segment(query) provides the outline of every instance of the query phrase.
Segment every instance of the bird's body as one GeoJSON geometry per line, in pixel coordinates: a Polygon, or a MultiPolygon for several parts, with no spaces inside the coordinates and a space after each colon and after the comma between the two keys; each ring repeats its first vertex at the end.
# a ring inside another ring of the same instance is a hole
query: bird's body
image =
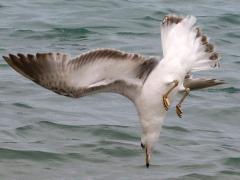
{"type": "MultiPolygon", "coordinates": [[[[153,144],[158,139],[161,127],[164,119],[167,112],[164,108],[163,106],[162,99],[163,94],[167,92],[168,88],[169,80],[173,78],[175,78],[174,73],[171,72],[171,69],[169,69],[163,64],[161,63],[164,61],[160,61],[156,68],[153,70],[144,84],[140,95],[137,99],[136,101],[136,105],[139,115],[141,123],[143,128],[143,132],[141,141],[143,144],[147,144],[147,139],[150,141],[150,139],[152,139],[150,143],[148,144],[153,144]],[[146,138],[145,134],[149,136],[152,136],[153,138],[146,138]],[[162,76],[162,74],[168,74],[168,76],[162,76]]],[[[170,96],[170,101],[177,92],[177,89],[172,92],[170,96]]]]}
{"type": "Polygon", "coordinates": [[[205,36],[195,26],[196,18],[189,16],[185,18],[174,16],[166,16],[163,22],[161,29],[163,49],[163,58],[160,62],[153,58],[146,58],[138,54],[130,53],[109,49],[100,49],[88,52],[72,59],[67,55],[59,53],[47,53],[32,55],[28,55],[18,54],[18,56],[9,54],[9,57],[4,57],[8,64],[18,72],[36,83],[61,95],[73,97],[79,97],[100,92],[115,92],[127,97],[135,104],[140,120],[142,127],[141,145],[146,149],[146,163],[148,167],[153,147],[159,136],[161,127],[171,101],[179,91],[185,91],[186,95],[181,100],[177,107],[177,113],[181,118],[182,112],[180,108],[182,102],[187,95],[187,89],[198,89],[221,84],[223,82],[212,79],[193,79],[190,75],[192,71],[197,71],[211,69],[218,65],[218,57],[213,48],[213,45],[209,44],[205,36]]]}

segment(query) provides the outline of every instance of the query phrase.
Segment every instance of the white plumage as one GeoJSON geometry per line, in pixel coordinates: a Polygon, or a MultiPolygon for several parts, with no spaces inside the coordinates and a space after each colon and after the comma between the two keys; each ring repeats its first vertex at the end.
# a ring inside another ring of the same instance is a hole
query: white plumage
{"type": "Polygon", "coordinates": [[[179,17],[173,16],[167,16],[164,20],[161,28],[163,52],[164,57],[162,59],[151,73],[143,86],[141,95],[137,100],[138,111],[140,115],[141,123],[143,127],[142,142],[145,146],[148,146],[149,152],[151,154],[153,144],[157,141],[166,112],[163,107],[162,98],[171,87],[172,81],[177,80],[179,85],[170,93],[169,97],[170,101],[173,99],[176,93],[184,89],[184,80],[186,75],[194,69],[195,70],[199,71],[213,68],[212,64],[216,64],[218,62],[218,58],[210,59],[212,52],[208,52],[206,49],[207,42],[202,42],[202,36],[196,34],[198,29],[195,27],[196,18],[192,16],[187,16],[182,21],[179,17]]]}
{"type": "MultiPolygon", "coordinates": [[[[10,55],[4,58],[8,64],[21,74],[38,84],[59,94],[72,97],[79,97],[99,92],[114,92],[125,96],[131,100],[135,105],[137,109],[142,127],[141,145],[146,151],[146,165],[149,166],[150,157],[154,144],[158,139],[163,121],[169,106],[176,93],[184,90],[188,93],[187,88],[194,89],[199,89],[223,83],[213,79],[192,79],[190,75],[192,71],[198,71],[210,69],[218,66],[218,55],[214,51],[213,45],[208,43],[207,37],[202,34],[196,26],[196,18],[192,16],[188,16],[184,18],[177,16],[166,16],[163,21],[161,28],[163,55],[163,59],[159,62],[155,59],[147,59],[140,55],[131,53],[127,53],[110,49],[100,49],[83,54],[73,59],[64,54],[58,53],[50,53],[31,55],[18,54],[18,56],[10,55]]],[[[177,114],[181,117],[182,113],[180,109],[184,97],[177,106],[177,114]]]]}

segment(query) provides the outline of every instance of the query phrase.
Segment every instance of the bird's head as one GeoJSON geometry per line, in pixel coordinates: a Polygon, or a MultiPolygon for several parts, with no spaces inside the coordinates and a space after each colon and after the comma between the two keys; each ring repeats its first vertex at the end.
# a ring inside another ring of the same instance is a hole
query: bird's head
{"type": "Polygon", "coordinates": [[[159,131],[157,132],[151,132],[147,133],[149,132],[143,133],[143,134],[141,138],[141,146],[145,153],[145,161],[147,169],[149,167],[152,154],[154,144],[155,144],[158,139],[159,135],[159,131]]]}

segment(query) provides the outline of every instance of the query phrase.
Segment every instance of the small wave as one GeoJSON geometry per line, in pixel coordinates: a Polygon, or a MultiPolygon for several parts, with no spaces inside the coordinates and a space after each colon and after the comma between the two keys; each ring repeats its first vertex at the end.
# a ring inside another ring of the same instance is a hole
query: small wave
{"type": "Polygon", "coordinates": [[[134,18],[137,20],[152,21],[157,22],[155,21],[159,22],[162,20],[155,18],[151,16],[145,16],[141,18],[134,18]]]}
{"type": "Polygon", "coordinates": [[[53,128],[64,129],[74,129],[85,128],[81,126],[68,125],[56,123],[48,121],[41,121],[37,123],[41,126],[44,126],[45,128],[45,126],[53,128]]]}
{"type": "Polygon", "coordinates": [[[54,28],[53,31],[59,33],[66,35],[69,35],[67,34],[71,35],[78,34],[76,35],[83,34],[81,35],[87,34],[94,33],[86,28],[54,28]]]}
{"type": "Polygon", "coordinates": [[[118,129],[114,129],[110,127],[99,127],[97,128],[89,130],[91,131],[93,135],[98,136],[104,137],[108,137],[116,139],[133,140],[137,140],[140,138],[136,136],[125,131],[124,132],[118,129]]]}
{"type": "Polygon", "coordinates": [[[25,125],[27,126],[22,126],[15,129],[17,131],[24,131],[29,130],[34,128],[34,126],[32,125],[25,125]]]}
{"type": "Polygon", "coordinates": [[[177,131],[186,132],[191,132],[187,129],[179,126],[169,126],[163,125],[164,130],[165,129],[177,131]]]}
{"type": "Polygon", "coordinates": [[[234,93],[239,93],[240,92],[240,88],[230,87],[226,88],[221,88],[217,89],[211,88],[213,89],[208,89],[208,92],[219,92],[234,93]]]}
{"type": "Polygon", "coordinates": [[[230,157],[232,158],[228,158],[224,160],[224,164],[229,166],[234,167],[239,169],[240,167],[240,157],[230,157]]]}
{"type": "Polygon", "coordinates": [[[37,32],[37,34],[35,35],[29,36],[29,38],[34,39],[42,39],[46,38],[48,39],[61,38],[69,40],[70,39],[75,39],[73,40],[80,39],[85,39],[87,38],[89,34],[95,34],[95,32],[91,31],[86,28],[62,28],[56,27],[58,28],[54,28],[48,31],[42,32],[37,32]]]}
{"type": "Polygon", "coordinates": [[[31,133],[35,131],[36,131],[36,127],[32,125],[26,125],[24,126],[23,126],[15,128],[16,135],[20,136],[21,137],[28,138],[33,135],[31,133]]]}
{"type": "Polygon", "coordinates": [[[35,31],[28,29],[19,29],[14,32],[16,33],[27,33],[25,34],[30,33],[34,33],[35,31]]]}
{"type": "Polygon", "coordinates": [[[225,34],[227,37],[239,39],[240,37],[239,32],[229,32],[225,34]]]}
{"type": "Polygon", "coordinates": [[[40,121],[38,124],[41,126],[45,126],[53,128],[70,130],[77,131],[88,132],[95,136],[108,137],[112,137],[110,138],[129,140],[134,140],[139,139],[138,137],[129,133],[124,130],[125,131],[121,131],[120,128],[124,128],[124,129],[128,128],[127,126],[113,125],[68,125],[62,124],[46,121],[40,121]]]}
{"type": "Polygon", "coordinates": [[[54,127],[59,128],[80,128],[82,129],[87,128],[87,129],[91,127],[96,128],[106,128],[111,127],[126,128],[130,126],[116,125],[107,125],[103,124],[95,125],[73,125],[63,124],[47,121],[40,121],[38,124],[42,126],[44,126],[45,125],[54,127]]]}
{"type": "Polygon", "coordinates": [[[103,30],[110,29],[117,29],[120,27],[114,26],[108,26],[104,25],[106,26],[103,25],[101,26],[88,26],[84,28],[89,29],[94,29],[98,30],[103,29],[103,30]]]}
{"type": "Polygon", "coordinates": [[[135,141],[118,140],[106,139],[107,140],[103,140],[99,141],[99,144],[104,146],[107,145],[114,145],[112,144],[119,145],[123,145],[137,147],[135,146],[139,147],[140,145],[139,141],[138,143],[135,141]]]}
{"type": "Polygon", "coordinates": [[[209,179],[207,180],[215,179],[215,177],[213,176],[203,174],[195,173],[191,173],[180,177],[182,179],[209,179]]]}
{"type": "Polygon", "coordinates": [[[239,171],[227,170],[222,170],[224,171],[220,171],[220,173],[225,174],[231,175],[235,175],[240,176],[240,172],[239,171]]]}
{"type": "Polygon", "coordinates": [[[4,148],[0,148],[0,159],[26,159],[40,161],[58,160],[62,160],[61,154],[54,153],[41,151],[23,150],[17,150],[4,148]]]}
{"type": "Polygon", "coordinates": [[[109,160],[93,157],[91,156],[93,155],[83,155],[76,153],[69,153],[64,156],[68,159],[66,160],[70,160],[70,158],[72,162],[72,159],[78,159],[84,161],[96,163],[104,163],[109,162],[109,160]]]}
{"type": "Polygon", "coordinates": [[[225,14],[219,17],[220,22],[221,21],[224,22],[238,25],[239,23],[240,25],[240,15],[238,14],[225,14]]]}
{"type": "Polygon", "coordinates": [[[136,149],[132,149],[120,146],[115,147],[110,149],[111,148],[97,148],[93,151],[98,152],[109,155],[116,157],[126,157],[139,156],[142,152],[141,153],[139,149],[138,152],[136,149]]]}
{"type": "Polygon", "coordinates": [[[209,169],[214,167],[216,165],[212,163],[213,164],[209,163],[205,163],[203,164],[191,164],[183,165],[179,165],[179,168],[184,169],[190,171],[188,170],[201,169],[209,169]]]}
{"type": "Polygon", "coordinates": [[[28,36],[33,34],[36,33],[35,31],[27,29],[16,29],[18,30],[14,30],[11,34],[10,33],[11,37],[24,37],[22,36],[28,37],[28,36]]]}
{"type": "MultiPolygon", "coordinates": [[[[136,32],[134,33],[134,32],[117,32],[118,35],[124,35],[124,36],[146,36],[146,35],[149,35],[150,33],[136,33],[136,32]]],[[[152,34],[152,33],[151,33],[152,34]]]]}
{"type": "Polygon", "coordinates": [[[1,4],[0,5],[0,9],[8,7],[8,6],[1,4]]]}
{"type": "Polygon", "coordinates": [[[194,131],[206,132],[213,133],[221,133],[221,131],[216,130],[202,129],[194,129],[194,131]]]}
{"type": "Polygon", "coordinates": [[[67,154],[61,153],[56,153],[43,151],[27,150],[19,150],[4,148],[0,148],[0,160],[7,159],[22,159],[36,161],[72,161],[73,159],[77,159],[85,161],[97,163],[108,162],[106,159],[101,159],[93,157],[79,154],[80,153],[65,153],[67,154]]]}
{"type": "Polygon", "coordinates": [[[168,15],[167,11],[155,11],[154,14],[154,16],[160,17],[164,17],[167,13],[168,15]]]}
{"type": "Polygon", "coordinates": [[[33,107],[29,105],[21,103],[13,103],[14,106],[28,109],[33,109],[33,107]]]}
{"type": "Polygon", "coordinates": [[[219,38],[221,39],[219,40],[225,43],[232,44],[233,44],[233,42],[229,40],[219,38]]]}

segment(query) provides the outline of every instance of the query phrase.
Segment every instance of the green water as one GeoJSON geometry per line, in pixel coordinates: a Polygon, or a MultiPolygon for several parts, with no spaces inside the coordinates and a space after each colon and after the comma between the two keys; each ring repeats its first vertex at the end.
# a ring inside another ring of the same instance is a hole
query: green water
{"type": "Polygon", "coordinates": [[[222,57],[221,68],[215,71],[200,72],[198,75],[226,80],[227,84],[209,89],[193,92],[184,105],[184,118],[180,120],[176,117],[174,108],[170,110],[164,124],[160,139],[155,148],[150,169],[144,168],[144,154],[140,147],[140,127],[135,109],[127,99],[115,94],[100,94],[79,99],[71,99],[57,95],[38,86],[14,72],[0,58],[0,179],[7,180],[84,180],[141,179],[198,180],[196,179],[213,180],[240,179],[240,77],[240,1],[236,0],[201,0],[197,1],[191,0],[97,0],[20,0],[1,0],[0,5],[0,55],[17,52],[28,53],[55,51],[66,52],[73,55],[77,55],[88,50],[101,47],[115,48],[127,51],[140,53],[147,55],[161,56],[161,50],[159,26],[163,17],[167,14],[172,13],[185,15],[190,14],[197,16],[199,24],[217,46],[222,57]]]}

